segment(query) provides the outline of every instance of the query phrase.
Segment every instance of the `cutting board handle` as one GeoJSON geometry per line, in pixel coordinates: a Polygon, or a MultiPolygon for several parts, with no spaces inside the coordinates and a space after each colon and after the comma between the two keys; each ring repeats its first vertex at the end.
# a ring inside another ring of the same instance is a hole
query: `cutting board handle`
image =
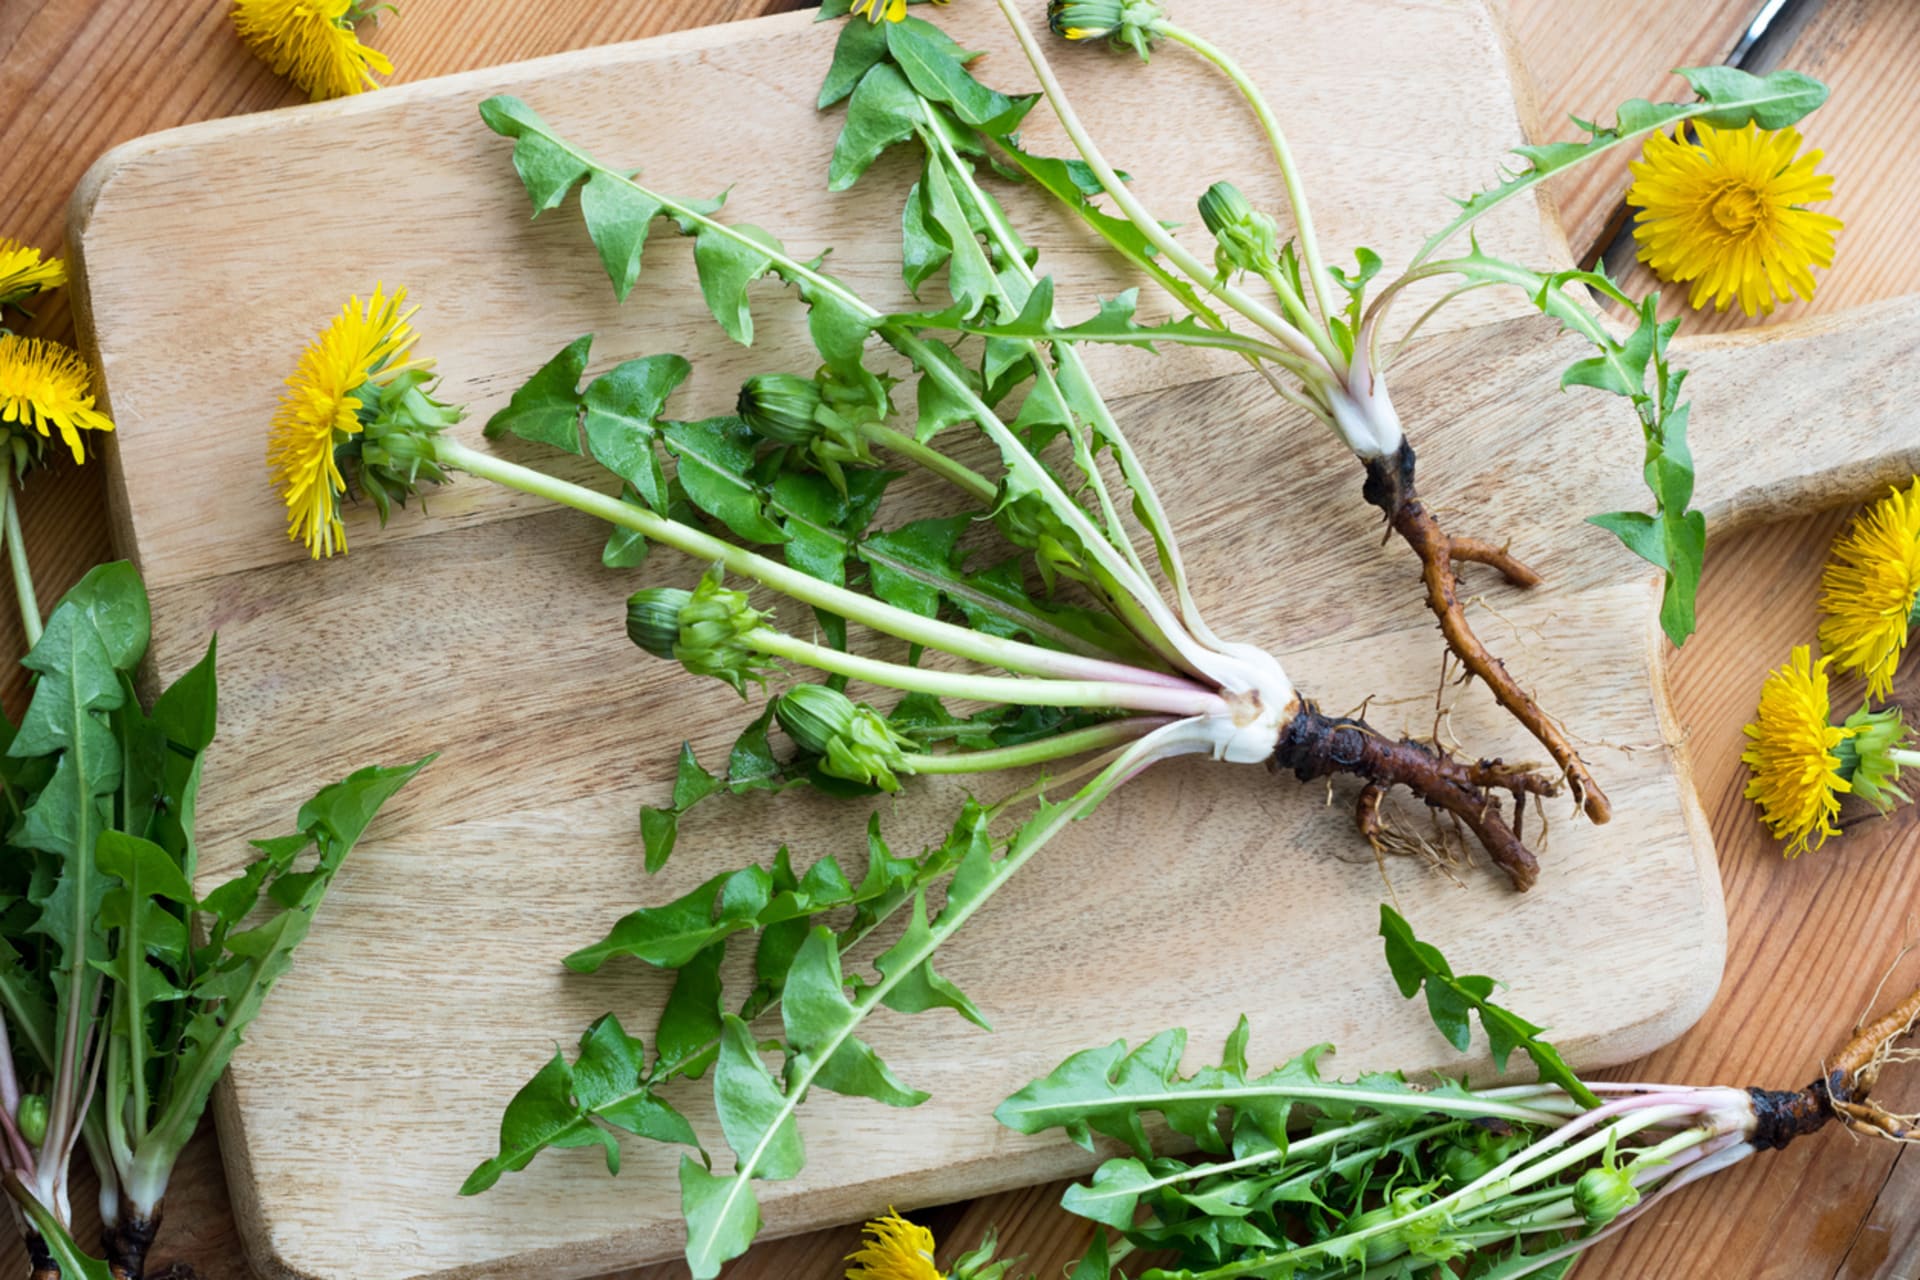
{"type": "Polygon", "coordinates": [[[1729,334],[1675,339],[1675,361],[1692,370],[1688,387],[1695,400],[1688,430],[1699,480],[1694,504],[1706,513],[1714,537],[1745,525],[1869,498],[1920,471],[1920,294],[1828,316],[1729,334]]]}

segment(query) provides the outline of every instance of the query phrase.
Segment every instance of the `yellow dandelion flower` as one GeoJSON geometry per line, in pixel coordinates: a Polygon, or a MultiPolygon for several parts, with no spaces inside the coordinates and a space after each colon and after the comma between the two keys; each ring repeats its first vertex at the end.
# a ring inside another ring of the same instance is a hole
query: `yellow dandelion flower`
{"type": "Polygon", "coordinates": [[[0,235],[0,305],[20,302],[38,293],[61,287],[68,281],[64,262],[57,258],[43,259],[40,250],[0,235]]]}
{"type": "Polygon", "coordinates": [[[1730,131],[1694,124],[1695,142],[1685,141],[1684,131],[1650,136],[1641,160],[1629,164],[1634,177],[1626,202],[1640,210],[1634,230],[1640,257],[1661,280],[1690,284],[1689,305],[1699,309],[1710,298],[1718,311],[1737,298],[1747,316],[1771,312],[1778,298],[1812,298],[1815,287],[1811,266],[1830,267],[1841,220],[1803,207],[1832,197],[1832,177],[1814,172],[1823,152],[1796,157],[1802,136],[1794,129],[1763,131],[1754,125],[1730,131]]]}
{"type": "MultiPolygon", "coordinates": [[[[908,4],[906,0],[855,0],[851,10],[852,15],[865,15],[872,24],[884,21],[898,23],[906,17],[908,4]]],[[[946,5],[951,0],[931,0],[935,5],[946,5]]]]}
{"type": "Polygon", "coordinates": [[[315,101],[353,95],[379,86],[372,74],[391,75],[393,67],[385,55],[361,43],[354,25],[366,16],[356,0],[235,0],[231,18],[242,41],[277,74],[288,77],[315,101]]]}
{"type": "Polygon", "coordinates": [[[314,560],[348,550],[338,505],[346,484],[334,457],[335,446],[360,431],[361,401],[352,394],[371,380],[385,382],[402,371],[426,363],[407,357],[418,336],[407,322],[414,310],[401,311],[407,292],[401,288],[389,299],[378,285],[364,305],[357,295],[303,353],[296,371],[289,377],[272,425],[268,456],[272,482],[281,488],[288,512],[288,538],[304,542],[314,560]]]}
{"type": "Polygon", "coordinates": [[[1860,515],[1834,544],[1833,557],[1823,571],[1820,607],[1826,615],[1819,629],[1820,644],[1842,670],[1862,672],[1867,677],[1869,697],[1884,698],[1891,692],[1893,677],[1908,640],[1920,594],[1920,476],[1905,494],[1896,489],[1860,515]]]}
{"type": "Polygon", "coordinates": [[[1832,725],[1826,668],[1830,657],[1811,664],[1808,646],[1796,646],[1787,665],[1769,673],[1762,690],[1756,721],[1743,729],[1751,741],[1741,758],[1753,774],[1744,795],[1760,807],[1763,821],[1776,839],[1788,841],[1785,856],[1795,857],[1810,848],[1818,849],[1827,837],[1838,833],[1833,821],[1840,808],[1838,796],[1852,791],[1835,748],[1860,731],[1860,727],[1832,725]]]}
{"type": "Polygon", "coordinates": [[[886,1216],[867,1223],[863,1229],[867,1238],[860,1250],[845,1260],[854,1264],[846,1273],[846,1280],[945,1280],[934,1264],[935,1241],[930,1231],[899,1216],[891,1210],[886,1216]]]}
{"type": "Polygon", "coordinates": [[[77,353],[57,342],[14,335],[0,335],[0,422],[16,430],[31,426],[42,439],[50,437],[50,428],[57,429],[77,464],[85,461],[81,431],[113,431],[113,422],[104,414],[94,409],[90,368],[77,353]]]}

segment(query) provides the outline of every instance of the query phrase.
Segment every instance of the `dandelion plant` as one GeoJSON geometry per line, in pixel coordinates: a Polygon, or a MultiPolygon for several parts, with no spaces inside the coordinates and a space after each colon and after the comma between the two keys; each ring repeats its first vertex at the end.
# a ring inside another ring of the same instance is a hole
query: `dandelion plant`
{"type": "Polygon", "coordinates": [[[0,1181],[34,1260],[36,1280],[139,1280],[161,1219],[170,1173],[205,1111],[210,1093],[275,982],[287,969],[341,863],[379,807],[422,766],[364,769],[323,790],[299,810],[293,834],[255,842],[259,857],[204,897],[196,896],[198,791],[217,709],[214,650],[144,706],[133,684],[150,636],[146,593],[133,569],[123,562],[95,568],[61,600],[24,664],[37,678],[24,720],[4,727],[0,797],[6,816],[0,864],[0,1181]],[[72,1157],[83,1144],[99,1181],[104,1263],[75,1239],[68,1183],[72,1157]]]}
{"type": "MultiPolygon", "coordinates": [[[[1272,373],[1282,393],[1319,405],[1370,463],[1368,487],[1442,559],[1481,559],[1520,573],[1497,548],[1441,534],[1411,493],[1412,461],[1379,377],[1362,260],[1315,326],[1245,302],[1269,326],[1251,336],[1223,329],[1216,307],[1247,295],[1191,260],[1152,218],[1106,214],[1091,202],[1103,190],[1126,210],[1127,189],[1088,141],[1067,161],[1027,155],[1016,130],[1042,95],[1007,95],[972,76],[973,55],[901,5],[871,5],[879,21],[844,25],[819,100],[845,117],[826,178],[844,190],[891,147],[912,147],[921,163],[900,218],[902,276],[919,303],[907,312],[882,308],[829,270],[822,246],[792,247],[716,199],[669,194],[634,173],[639,156],[594,157],[516,97],[481,103],[485,125],[513,142],[512,162],[538,217],[577,197],[584,228],[619,300],[634,294],[656,231],[689,239],[703,299],[726,335],[750,347],[770,278],[804,311],[817,366],[761,369],[742,385],[734,413],[688,421],[669,412],[689,362],[663,351],[592,372],[592,336],[568,341],[485,424],[488,439],[508,437],[599,466],[597,488],[461,443],[398,293],[353,301],[315,342],[288,385],[270,446],[293,537],[317,557],[345,550],[342,498],[364,493],[380,513],[456,473],[585,512],[611,526],[602,561],[624,569],[663,546],[690,558],[685,586],[640,590],[627,600],[626,631],[640,650],[764,701],[720,764],[682,748],[670,801],[642,811],[645,868],[666,872],[687,810],[718,795],[806,786],[861,803],[926,774],[969,774],[974,790],[941,839],[914,855],[894,851],[873,821],[859,866],[825,856],[800,872],[785,849],[626,916],[566,960],[577,971],[637,961],[677,975],[649,1043],[609,1012],[543,1066],[505,1108],[497,1153],[476,1167],[463,1190],[480,1193],[550,1149],[594,1146],[617,1173],[623,1133],[678,1146],[688,1265],[704,1280],[748,1247],[761,1225],[755,1184],[794,1178],[806,1160],[797,1114],[814,1088],[910,1107],[924,1098],[866,1039],[873,1014],[947,1010],[984,1026],[988,1016],[934,967],[935,954],[1065,827],[1154,764],[1189,755],[1313,779],[1357,776],[1360,829],[1380,846],[1394,838],[1389,792],[1402,787],[1475,841],[1518,890],[1533,885],[1540,867],[1519,834],[1525,803],[1560,792],[1560,776],[1449,752],[1319,710],[1269,651],[1208,624],[1150,467],[1082,360],[1082,344],[1184,342],[1236,349],[1272,373]],[[1009,174],[1056,194],[1194,313],[1167,324],[1141,324],[1130,292],[1079,324],[1055,316],[1056,283],[992,191],[1009,174]],[[732,1166],[723,1172],[673,1099],[708,1074],[732,1166]],[[959,510],[900,519],[886,503],[889,485],[906,471],[925,473],[959,510]],[[751,946],[751,985],[728,990],[722,961],[751,946]],[[876,960],[850,954],[871,938],[876,960]]],[[[1605,339],[1601,365],[1660,369],[1649,422],[1679,414],[1658,341],[1636,358],[1553,286],[1549,303],[1605,339]]],[[[1227,255],[1267,251],[1262,224],[1221,190],[1208,203],[1227,255]]],[[[1605,804],[1569,752],[1555,756],[1597,818],[1605,804]]],[[[1444,263],[1505,280],[1517,270],[1478,256],[1444,263]]],[[[1270,273],[1278,288],[1299,277],[1303,253],[1288,249],[1270,273]]],[[[1036,52],[1045,94],[1076,134],[1071,112],[1036,52]]],[[[1704,111],[1729,111],[1730,89],[1714,88],[1704,111]]],[[[1539,177],[1482,198],[1490,208],[1539,177]]]]}
{"type": "Polygon", "coordinates": [[[1807,1088],[1797,1090],[1579,1081],[1529,1023],[1488,1000],[1496,984],[1482,975],[1456,976],[1444,958],[1386,907],[1381,923],[1389,964],[1404,996],[1425,992],[1436,1025],[1458,1049],[1469,1046],[1469,1010],[1482,1017],[1496,1066],[1521,1047],[1540,1069],[1541,1083],[1487,1088],[1447,1078],[1418,1083],[1393,1072],[1334,1079],[1320,1065],[1333,1046],[1320,1045],[1268,1072],[1249,1068],[1247,1020],[1228,1037],[1221,1064],[1182,1076],[1186,1032],[1167,1031],[1131,1049],[1123,1042],[1079,1052],[1007,1099],[996,1114],[1022,1134],[1061,1129],[1091,1151],[1097,1134],[1127,1148],[1063,1196],[1062,1207],[1095,1223],[1095,1236],[1074,1280],[1438,1280],[1441,1276],[1493,1280],[1565,1276],[1585,1249],[1626,1228],[1678,1189],[1839,1122],[1858,1135],[1909,1143],[1920,1138],[1920,1118],[1892,1113],[1869,1096],[1885,1066],[1915,1057],[1902,1043],[1920,1024],[1920,991],[1855,1033],[1807,1088]],[[1190,1155],[1150,1139],[1142,1121],[1155,1116],[1190,1155]],[[1158,1265],[1120,1264],[1143,1252],[1158,1265]]]}
{"type": "Polygon", "coordinates": [[[1826,86],[1793,70],[1757,77],[1726,66],[1679,70],[1698,97],[1691,103],[1623,103],[1609,127],[1576,119],[1585,140],[1519,147],[1520,165],[1496,185],[1457,202],[1460,208],[1393,277],[1374,250],[1359,246],[1346,269],[1319,242],[1302,178],[1274,109],[1230,53],[1170,19],[1157,0],[1049,0],[1048,26],[1068,42],[1103,41],[1147,61],[1157,43],[1175,44],[1230,81],[1256,116],[1283,179],[1293,235],[1281,243],[1276,219],[1251,207],[1230,180],[1217,183],[1197,198],[1202,222],[1216,242],[1212,263],[1204,261],[1134,194],[1079,118],[1015,0],[997,0],[1077,153],[1077,170],[1024,152],[1014,130],[1000,121],[971,122],[970,140],[992,163],[1022,172],[1052,193],[1158,285],[1184,316],[1168,324],[1138,324],[1130,296],[1103,306],[1095,319],[1072,326],[1035,312],[1020,331],[1143,345],[1163,341],[1235,351],[1268,375],[1277,393],[1319,419],[1364,465],[1362,495],[1419,558],[1426,598],[1454,655],[1546,749],[1592,821],[1606,822],[1611,806],[1566,733],[1475,635],[1459,600],[1457,566],[1484,563],[1518,588],[1537,586],[1539,577],[1499,543],[1449,534],[1417,494],[1414,445],[1392,402],[1387,376],[1393,357],[1432,315],[1463,294],[1493,285],[1516,288],[1597,352],[1570,365],[1561,381],[1622,396],[1631,403],[1645,436],[1644,470],[1655,512],[1613,512],[1590,517],[1665,574],[1661,624],[1676,645],[1691,635],[1705,535],[1704,518],[1690,507],[1694,478],[1681,391],[1685,375],[1666,355],[1676,323],[1657,320],[1657,296],[1633,299],[1602,272],[1535,267],[1497,257],[1471,233],[1479,218],[1559,173],[1667,128],[1783,129],[1825,101],[1826,86]],[[1448,290],[1395,339],[1386,337],[1393,306],[1412,287],[1438,279],[1448,290]],[[1623,307],[1634,327],[1623,339],[1597,315],[1594,298],[1623,307]],[[1465,253],[1453,248],[1463,231],[1470,236],[1465,253]],[[1271,304],[1249,291],[1265,285],[1271,304]]]}

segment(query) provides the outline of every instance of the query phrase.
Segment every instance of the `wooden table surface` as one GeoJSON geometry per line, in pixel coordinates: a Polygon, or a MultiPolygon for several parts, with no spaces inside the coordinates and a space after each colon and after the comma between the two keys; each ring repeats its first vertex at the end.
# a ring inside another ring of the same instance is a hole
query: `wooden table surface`
{"type": "MultiPolygon", "coordinates": [[[[1726,984],[1705,1019],[1670,1047],[1609,1076],[1790,1088],[1818,1075],[1820,1056],[1843,1039],[1904,943],[1920,935],[1920,830],[1910,812],[1890,820],[1849,813],[1844,838],[1794,863],[1781,859],[1742,799],[1741,734],[1765,670],[1813,635],[1819,566],[1849,512],[1834,510],[1715,542],[1702,589],[1699,635],[1672,660],[1678,703],[1717,843],[1731,922],[1726,984]]],[[[301,96],[239,48],[218,0],[0,0],[0,232],[50,249],[59,243],[67,198],[88,164],[111,145],[167,126],[296,103],[301,96]]],[[[1684,1192],[1581,1265],[1580,1276],[1675,1280],[1728,1276],[1920,1280],[1920,1155],[1831,1131],[1684,1192]]],[[[1802,127],[1837,178],[1831,210],[1848,222],[1816,301],[1780,308],[1771,324],[1920,290],[1920,247],[1908,229],[1920,186],[1906,127],[1920,106],[1920,5],[1908,0],[1790,0],[1759,56],[1825,77],[1835,99],[1802,127]]],[[[1625,96],[1673,97],[1682,87],[1668,67],[1726,59],[1764,0],[1495,0],[1508,8],[1521,74],[1533,81],[1537,137],[1565,136],[1564,112],[1604,115],[1625,96]]],[[[797,6],[798,0],[663,0],[613,6],[593,0],[414,0],[371,37],[408,80],[797,6]]],[[[43,602],[53,601],[88,566],[112,554],[98,466],[34,474],[22,508],[43,602]]],[[[1053,1277],[1084,1247],[1088,1225],[1057,1210],[1058,1186],[1043,1186],[923,1212],[950,1258],[991,1225],[1038,1276],[1053,1277]]],[[[175,1177],[156,1262],[187,1261],[209,1280],[246,1277],[210,1130],[196,1138],[175,1177]]],[[[1621,226],[1624,159],[1565,179],[1555,192],[1576,255],[1602,250],[1621,226]]],[[[851,1227],[763,1245],[727,1271],[732,1280],[835,1278],[858,1233],[851,1227]]],[[[72,341],[63,295],[52,297],[26,331],[72,341]]],[[[1920,1069],[1886,1086],[1886,1101],[1920,1110],[1920,1069]]],[[[22,648],[10,593],[0,593],[0,653],[22,648]]],[[[0,1227],[0,1277],[25,1271],[20,1246],[0,1227]]],[[[1920,666],[1909,662],[1894,699],[1920,704],[1920,666]]],[[[9,668],[0,695],[17,716],[25,693],[19,671],[9,668]]],[[[623,1280],[682,1280],[685,1268],[673,1264],[624,1274],[623,1280]]],[[[1896,970],[1889,988],[1920,983],[1920,954],[1896,970]]],[[[1737,315],[1688,318],[1689,330],[1745,324],[1737,315]]]]}

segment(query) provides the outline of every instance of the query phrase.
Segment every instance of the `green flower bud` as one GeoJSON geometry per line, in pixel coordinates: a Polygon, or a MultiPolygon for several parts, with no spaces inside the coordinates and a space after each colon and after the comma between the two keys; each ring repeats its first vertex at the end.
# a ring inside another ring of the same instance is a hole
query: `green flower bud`
{"type": "Polygon", "coordinates": [[[1237,187],[1227,182],[1216,182],[1202,197],[1199,206],[1204,224],[1217,241],[1215,258],[1217,271],[1223,278],[1234,270],[1258,271],[1273,265],[1278,257],[1277,226],[1271,217],[1254,209],[1237,187]]]}
{"type": "Polygon", "coordinates": [[[1439,1161],[1439,1171],[1444,1177],[1449,1188],[1457,1190],[1479,1180],[1507,1159],[1522,1142],[1518,1135],[1502,1138],[1487,1133],[1472,1142],[1458,1142],[1446,1148],[1439,1161]]]}
{"type": "Polygon", "coordinates": [[[1162,6],[1153,0],[1048,0],[1048,25],[1056,35],[1071,41],[1106,39],[1115,47],[1132,48],[1144,62],[1149,59],[1154,25],[1165,14],[1162,6]]]}
{"type": "Polygon", "coordinates": [[[1626,1169],[1603,1165],[1585,1172],[1576,1183],[1573,1197],[1574,1207],[1591,1227],[1604,1225],[1638,1203],[1641,1197],[1626,1169]]]}
{"type": "Polygon", "coordinates": [[[15,1117],[15,1125],[28,1145],[37,1148],[45,1139],[49,1116],[48,1100],[44,1095],[35,1093],[22,1096],[15,1117]]]}
{"type": "Polygon", "coordinates": [[[855,703],[844,695],[823,685],[800,685],[781,697],[775,704],[775,716],[798,745],[823,757],[819,767],[824,774],[892,791],[900,789],[898,774],[907,771],[905,753],[917,744],[892,728],[884,716],[870,706],[855,703]]]}
{"type": "Polygon", "coordinates": [[[782,695],[775,703],[775,716],[783,729],[802,749],[824,756],[833,738],[847,731],[854,717],[856,706],[846,695],[825,685],[802,684],[782,695]]]}
{"type": "Polygon", "coordinates": [[[681,613],[692,599],[692,592],[671,588],[651,588],[634,593],[627,601],[627,633],[635,645],[658,657],[671,658],[679,642],[681,613]]]}
{"type": "Polygon", "coordinates": [[[750,606],[746,593],[724,588],[718,566],[708,572],[679,611],[679,638],[671,653],[690,673],[713,676],[726,682],[744,697],[746,680],[764,682],[762,673],[771,667],[740,639],[763,625],[769,615],[750,606]]]}
{"type": "Polygon", "coordinates": [[[879,712],[869,706],[859,705],[847,730],[829,741],[822,771],[830,775],[879,787],[882,791],[893,792],[899,789],[898,773],[909,772],[904,752],[916,744],[895,730],[879,712]]]}
{"type": "MultiPolygon", "coordinates": [[[[1447,1252],[1450,1241],[1443,1241],[1442,1234],[1448,1224],[1444,1218],[1437,1218],[1432,1222],[1413,1222],[1371,1237],[1364,1242],[1366,1264],[1373,1265],[1416,1251],[1423,1257],[1431,1256],[1436,1249],[1440,1250],[1436,1260],[1457,1256],[1457,1251],[1447,1252]]],[[[1344,1225],[1344,1234],[1353,1234],[1411,1217],[1432,1202],[1430,1185],[1403,1187],[1392,1193],[1387,1204],[1353,1217],[1344,1225]]]]}
{"type": "Polygon", "coordinates": [[[1083,560],[1081,539],[1037,493],[1007,503],[1003,487],[1002,501],[992,515],[1003,535],[1014,545],[1033,552],[1047,590],[1054,590],[1057,576],[1084,583],[1091,579],[1083,560]]]}
{"type": "Polygon", "coordinates": [[[756,374],[743,383],[737,402],[737,413],[757,435],[775,443],[787,445],[807,445],[821,433],[822,425],[815,417],[822,404],[822,392],[814,381],[790,373],[756,374]]]}
{"type": "Polygon", "coordinates": [[[1864,707],[1846,720],[1843,727],[1853,732],[1834,748],[1841,776],[1849,781],[1853,793],[1882,813],[1889,812],[1896,803],[1911,803],[1911,798],[1896,785],[1902,766],[1920,764],[1920,756],[1907,747],[1903,718],[1899,709],[1890,707],[1874,713],[1864,707]]]}

